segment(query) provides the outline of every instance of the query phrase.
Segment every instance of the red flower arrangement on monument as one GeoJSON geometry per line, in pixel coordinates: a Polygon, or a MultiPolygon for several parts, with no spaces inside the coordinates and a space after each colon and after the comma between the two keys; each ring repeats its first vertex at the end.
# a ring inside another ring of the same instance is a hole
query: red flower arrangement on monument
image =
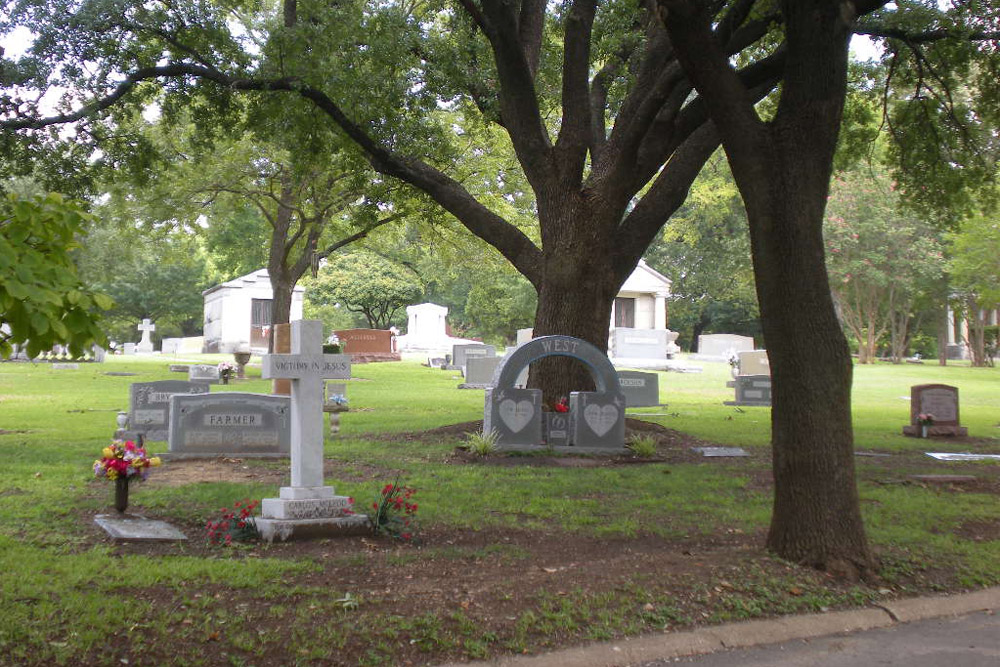
{"type": "Polygon", "coordinates": [[[553,407],[553,411],[561,413],[569,413],[570,409],[567,398],[563,396],[553,407]]]}

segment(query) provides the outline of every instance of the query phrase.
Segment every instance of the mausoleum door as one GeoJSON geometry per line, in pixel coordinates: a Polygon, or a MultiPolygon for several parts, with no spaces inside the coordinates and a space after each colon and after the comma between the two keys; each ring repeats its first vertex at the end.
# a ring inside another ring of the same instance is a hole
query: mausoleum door
{"type": "Polygon", "coordinates": [[[268,299],[252,299],[251,310],[250,343],[251,347],[260,348],[267,348],[269,345],[269,333],[272,322],[272,300],[268,299]]]}

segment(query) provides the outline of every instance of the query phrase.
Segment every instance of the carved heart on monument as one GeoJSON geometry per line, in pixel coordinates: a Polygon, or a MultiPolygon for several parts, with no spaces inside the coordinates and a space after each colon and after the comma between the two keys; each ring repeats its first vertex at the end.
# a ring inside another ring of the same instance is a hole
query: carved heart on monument
{"type": "Polygon", "coordinates": [[[599,406],[595,404],[590,404],[584,410],[583,416],[586,423],[591,429],[595,433],[600,437],[605,435],[617,422],[619,415],[618,409],[612,405],[599,406]]]}
{"type": "Polygon", "coordinates": [[[517,402],[510,399],[505,399],[499,404],[498,408],[499,416],[506,426],[514,433],[518,432],[525,428],[532,419],[534,412],[534,407],[531,401],[525,400],[517,402]]]}

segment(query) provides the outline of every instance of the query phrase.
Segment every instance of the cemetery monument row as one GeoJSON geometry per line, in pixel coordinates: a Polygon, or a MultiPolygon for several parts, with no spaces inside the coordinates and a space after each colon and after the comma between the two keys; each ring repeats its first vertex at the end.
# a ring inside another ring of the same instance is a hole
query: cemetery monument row
{"type": "Polygon", "coordinates": [[[624,453],[625,401],[619,383],[619,377],[606,355],[588,342],[568,336],[556,335],[535,338],[509,352],[501,361],[494,375],[492,387],[486,390],[484,417],[484,432],[496,432],[498,449],[529,451],[549,448],[567,453],[624,453]],[[595,382],[596,392],[570,392],[568,413],[554,413],[568,422],[551,425],[555,432],[550,435],[544,433],[543,424],[551,421],[543,418],[541,390],[515,387],[519,374],[533,362],[549,356],[566,356],[578,360],[588,368],[595,382]]]}
{"type": "Polygon", "coordinates": [[[279,498],[265,498],[261,504],[261,517],[256,522],[262,538],[268,541],[347,534],[367,531],[367,517],[353,514],[349,497],[335,496],[333,487],[324,486],[323,467],[323,409],[324,379],[349,379],[351,369],[350,355],[322,354],[323,334],[321,321],[297,320],[290,323],[291,353],[263,355],[262,360],[262,377],[266,379],[288,379],[291,385],[291,443],[291,485],[279,489],[279,498]]]}

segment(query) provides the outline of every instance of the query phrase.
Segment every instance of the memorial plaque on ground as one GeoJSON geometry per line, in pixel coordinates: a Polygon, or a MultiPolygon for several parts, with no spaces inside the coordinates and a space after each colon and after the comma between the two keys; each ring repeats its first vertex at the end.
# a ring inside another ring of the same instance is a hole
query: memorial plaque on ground
{"type": "Polygon", "coordinates": [[[500,362],[500,358],[496,357],[469,357],[466,362],[464,373],[464,381],[458,388],[471,389],[484,389],[492,385],[493,376],[496,369],[500,362]]]}
{"type": "Polygon", "coordinates": [[[463,369],[466,365],[467,358],[473,358],[496,357],[496,349],[494,345],[477,344],[473,345],[454,345],[451,366],[455,369],[463,369]]]}
{"type": "Polygon", "coordinates": [[[964,436],[968,433],[967,428],[960,425],[959,416],[959,396],[957,387],[941,384],[926,384],[911,386],[910,409],[910,424],[903,427],[903,434],[911,436],[921,436],[923,430],[918,418],[921,414],[933,416],[933,423],[927,427],[927,435],[932,436],[964,436]]]}
{"type": "Polygon", "coordinates": [[[620,388],[625,398],[626,407],[646,407],[659,405],[658,375],[654,373],[618,370],[620,388]]]}
{"type": "Polygon", "coordinates": [[[211,384],[216,384],[220,382],[220,374],[218,366],[206,364],[194,364],[189,366],[188,372],[189,374],[189,381],[196,382],[205,382],[211,384]]]}
{"type": "Polygon", "coordinates": [[[147,519],[138,515],[121,514],[115,515],[100,514],[95,516],[94,520],[114,541],[129,542],[185,541],[187,537],[175,527],[163,521],[147,519]]]}
{"type": "Polygon", "coordinates": [[[612,331],[611,342],[612,355],[617,358],[667,359],[668,336],[669,332],[665,330],[650,330],[618,327],[612,331]]]}
{"type": "Polygon", "coordinates": [[[288,456],[290,449],[290,406],[288,397],[238,392],[227,392],[212,394],[176,394],[170,397],[169,422],[169,456],[179,457],[239,456],[243,457],[264,456],[288,456]]]}
{"type": "Polygon", "coordinates": [[[769,375],[738,375],[732,383],[735,387],[735,401],[725,401],[726,405],[767,407],[771,405],[771,379],[769,375]]]}
{"type": "Polygon", "coordinates": [[[167,440],[169,425],[170,396],[177,394],[206,394],[210,391],[208,383],[176,380],[167,380],[154,382],[134,383],[130,386],[129,429],[142,434],[145,440],[160,441],[167,440]]]}

